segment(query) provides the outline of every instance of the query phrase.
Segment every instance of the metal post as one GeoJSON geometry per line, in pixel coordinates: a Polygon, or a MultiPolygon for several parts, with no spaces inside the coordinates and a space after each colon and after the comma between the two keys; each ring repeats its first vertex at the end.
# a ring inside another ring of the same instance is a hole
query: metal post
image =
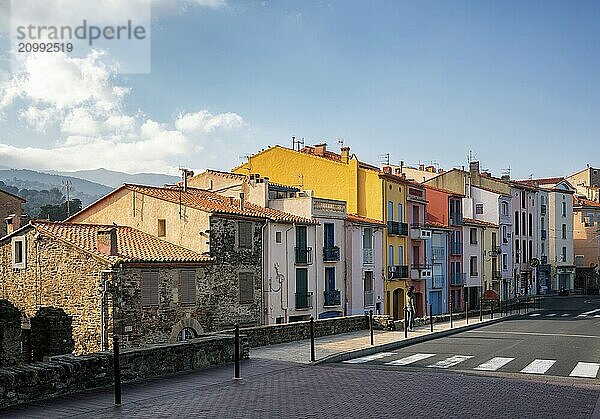
{"type": "Polygon", "coordinates": [[[240,339],[239,324],[235,323],[234,344],[234,360],[235,366],[234,375],[234,379],[241,379],[240,372],[240,339]]]}
{"type": "Polygon", "coordinates": [[[493,319],[493,300],[492,303],[490,305],[490,319],[494,320],[493,319]]]}
{"type": "Polygon", "coordinates": [[[407,338],[408,336],[408,326],[409,328],[408,319],[408,311],[406,307],[404,309],[404,337],[407,338]]]}
{"type": "Polygon", "coordinates": [[[526,299],[525,302],[525,313],[529,312],[528,311],[528,303],[529,299],[526,299]]]}
{"type": "Polygon", "coordinates": [[[314,362],[316,358],[315,355],[315,332],[314,319],[312,315],[310,318],[310,331],[311,351],[311,362],[314,362]]]}
{"type": "Polygon", "coordinates": [[[374,340],[373,321],[373,310],[369,310],[369,319],[370,337],[370,342],[373,347],[374,344],[374,340]]]}
{"type": "Polygon", "coordinates": [[[114,400],[116,406],[120,406],[122,402],[121,395],[121,380],[120,359],[120,355],[119,336],[115,334],[113,337],[113,356],[114,378],[114,400]]]}
{"type": "Polygon", "coordinates": [[[469,316],[469,309],[468,304],[468,300],[469,299],[465,300],[465,312],[466,324],[468,324],[469,316]]]}
{"type": "Polygon", "coordinates": [[[433,321],[432,308],[432,304],[429,305],[429,310],[430,326],[430,330],[433,334],[433,321]]]}
{"type": "Polygon", "coordinates": [[[451,299],[450,304],[450,327],[453,328],[453,303],[451,299]]]}
{"type": "Polygon", "coordinates": [[[480,302],[479,307],[480,305],[479,314],[479,321],[481,322],[483,318],[482,305],[482,300],[480,297],[480,302]]]}

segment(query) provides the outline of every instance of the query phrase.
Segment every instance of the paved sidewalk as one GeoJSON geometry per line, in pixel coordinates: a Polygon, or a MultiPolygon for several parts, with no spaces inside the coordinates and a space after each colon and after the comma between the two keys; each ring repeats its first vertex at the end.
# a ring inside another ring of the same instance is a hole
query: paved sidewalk
{"type": "MultiPolygon", "coordinates": [[[[316,359],[319,360],[337,354],[371,348],[369,330],[361,330],[363,331],[320,337],[315,339],[315,345],[316,359]]],[[[250,356],[254,359],[267,359],[310,364],[310,339],[300,341],[255,348],[251,348],[250,356]]],[[[374,346],[379,346],[392,343],[405,341],[404,331],[388,331],[374,330],[374,346]]],[[[408,339],[431,335],[429,324],[425,326],[416,327],[414,332],[408,332],[408,339]]],[[[434,323],[433,339],[437,333],[450,330],[450,322],[434,323]]],[[[453,329],[459,329],[466,326],[466,320],[453,320],[453,329]]],[[[480,324],[478,315],[469,319],[469,326],[480,324]]],[[[483,317],[482,325],[491,321],[489,314],[483,317]]],[[[495,313],[494,320],[501,318],[514,317],[517,315],[509,316],[505,315],[501,316],[495,313]]]]}

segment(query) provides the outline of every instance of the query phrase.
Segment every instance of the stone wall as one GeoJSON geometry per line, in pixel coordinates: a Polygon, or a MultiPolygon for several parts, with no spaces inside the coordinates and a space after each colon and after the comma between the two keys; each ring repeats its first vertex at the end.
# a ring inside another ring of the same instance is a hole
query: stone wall
{"type": "Polygon", "coordinates": [[[72,318],[66,314],[64,310],[60,308],[48,307],[42,307],[30,321],[31,327],[31,345],[34,361],[42,361],[48,357],[57,355],[70,354],[74,351],[74,342],[72,336],[73,332],[72,327],[72,318]]]}
{"type": "MultiPolygon", "coordinates": [[[[0,408],[9,406],[81,391],[89,389],[113,385],[113,355],[107,351],[83,356],[65,355],[51,357],[48,362],[31,364],[0,370],[0,408]]],[[[174,344],[134,350],[124,350],[121,355],[122,381],[135,381],[188,370],[204,368],[233,361],[234,357],[234,339],[230,336],[210,336],[174,344]]],[[[246,337],[242,336],[242,358],[246,360],[249,356],[249,345],[246,337]]]]}
{"type": "Polygon", "coordinates": [[[3,191],[0,191],[0,237],[1,237],[7,234],[7,225],[4,220],[4,219],[10,215],[15,214],[20,218],[23,214],[22,207],[22,201],[16,197],[3,191]]]}
{"type": "MultiPolygon", "coordinates": [[[[295,341],[306,339],[310,338],[310,322],[306,321],[290,323],[261,326],[241,329],[241,333],[248,336],[250,347],[256,347],[295,341]]],[[[368,317],[363,315],[340,317],[335,318],[315,320],[315,337],[325,336],[351,332],[368,329],[368,317]]]]}
{"type": "Polygon", "coordinates": [[[21,360],[21,313],[9,300],[0,300],[0,367],[5,367],[19,364],[21,360]]]}

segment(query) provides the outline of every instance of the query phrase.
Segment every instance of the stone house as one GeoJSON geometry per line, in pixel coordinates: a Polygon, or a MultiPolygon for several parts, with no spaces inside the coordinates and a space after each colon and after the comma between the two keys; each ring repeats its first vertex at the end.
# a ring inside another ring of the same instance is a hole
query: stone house
{"type": "Polygon", "coordinates": [[[22,219],[24,215],[22,208],[22,204],[26,202],[26,200],[18,196],[0,189],[0,216],[3,221],[0,225],[0,238],[8,234],[19,228],[22,219]]]}
{"type": "Polygon", "coordinates": [[[260,282],[254,274],[239,284],[236,276],[223,274],[223,269],[216,265],[215,259],[167,242],[130,227],[106,225],[34,221],[0,240],[0,257],[1,297],[9,300],[29,318],[33,316],[39,307],[49,306],[60,307],[73,318],[73,335],[76,353],[89,353],[109,348],[111,333],[118,332],[126,346],[131,347],[170,342],[196,336],[204,332],[229,327],[235,322],[257,324],[260,320],[260,282]]]}

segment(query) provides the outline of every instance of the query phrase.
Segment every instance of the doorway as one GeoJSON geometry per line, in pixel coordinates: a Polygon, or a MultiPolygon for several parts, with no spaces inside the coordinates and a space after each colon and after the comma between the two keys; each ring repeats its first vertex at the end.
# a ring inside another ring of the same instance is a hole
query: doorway
{"type": "Polygon", "coordinates": [[[398,288],[393,291],[393,314],[394,320],[399,320],[404,319],[404,315],[405,297],[404,289],[398,288]]]}

